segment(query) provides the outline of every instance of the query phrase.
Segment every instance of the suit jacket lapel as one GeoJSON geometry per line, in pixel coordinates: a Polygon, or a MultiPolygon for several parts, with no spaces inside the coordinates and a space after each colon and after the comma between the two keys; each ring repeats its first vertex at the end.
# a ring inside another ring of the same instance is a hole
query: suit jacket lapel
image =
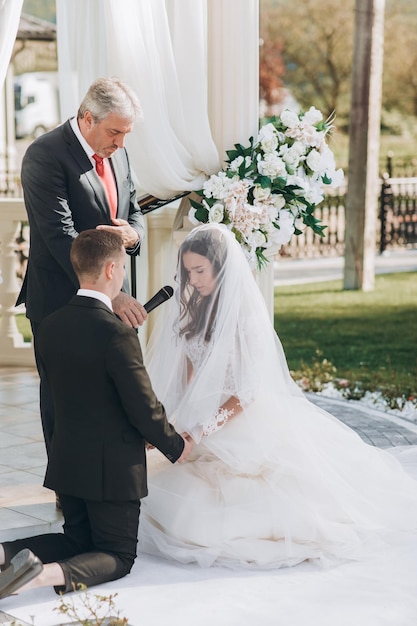
{"type": "MultiPolygon", "coordinates": [[[[125,201],[125,195],[127,191],[126,173],[126,169],[124,165],[121,161],[122,151],[124,149],[118,149],[111,158],[110,161],[115,177],[117,190],[118,205],[117,203],[118,209],[117,216],[119,216],[119,207],[123,206],[128,206],[129,203],[125,201]]],[[[126,219],[127,219],[127,216],[120,216],[126,219]]]]}

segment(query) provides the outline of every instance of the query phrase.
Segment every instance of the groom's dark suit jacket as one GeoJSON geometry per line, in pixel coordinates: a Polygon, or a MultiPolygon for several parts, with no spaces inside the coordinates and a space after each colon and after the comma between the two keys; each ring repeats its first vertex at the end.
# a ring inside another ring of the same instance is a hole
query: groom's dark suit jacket
{"type": "MultiPolygon", "coordinates": [[[[39,322],[47,315],[67,303],[78,287],[78,282],[70,262],[70,250],[72,242],[79,232],[95,227],[100,224],[111,224],[110,210],[103,186],[94,168],[73,131],[69,121],[35,140],[29,147],[23,158],[21,176],[25,202],[30,228],[30,246],[28,266],[17,304],[26,303],[26,314],[31,321],[39,322]]],[[[110,160],[115,176],[118,195],[117,217],[127,220],[139,235],[143,235],[143,216],[138,206],[126,149],[118,149],[110,160]]],[[[127,251],[131,254],[138,254],[140,245],[127,251]]],[[[124,290],[129,286],[125,281],[124,290]]]]}
{"type": "Polygon", "coordinates": [[[74,295],[70,303],[46,318],[40,325],[38,336],[38,350],[47,374],[55,407],[55,426],[44,485],[57,492],[88,500],[131,500],[141,498],[147,494],[145,441],[154,445],[174,463],[180,456],[184,446],[183,439],[167,421],[164,408],[155,395],[145,368],[136,332],[123,323],[101,301],[88,297],[74,295]]]}

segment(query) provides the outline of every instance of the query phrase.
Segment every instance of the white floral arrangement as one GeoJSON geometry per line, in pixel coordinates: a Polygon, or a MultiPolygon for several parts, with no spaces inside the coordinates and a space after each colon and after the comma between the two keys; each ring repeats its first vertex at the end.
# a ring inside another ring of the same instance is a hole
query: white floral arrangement
{"type": "Polygon", "coordinates": [[[213,222],[226,224],[232,231],[241,245],[252,268],[262,268],[269,260],[267,254],[268,248],[279,246],[288,242],[293,234],[299,235],[307,226],[322,237],[326,227],[314,215],[315,208],[324,198],[325,189],[338,187],[343,180],[343,170],[336,170],[334,156],[326,141],[326,136],[333,126],[331,118],[324,120],[321,112],[313,106],[308,111],[298,113],[285,109],[278,118],[273,118],[260,129],[256,141],[250,138],[248,147],[236,143],[234,150],[227,151],[228,158],[225,169],[209,177],[197,194],[202,197],[201,203],[190,199],[189,219],[194,224],[213,222]]]}

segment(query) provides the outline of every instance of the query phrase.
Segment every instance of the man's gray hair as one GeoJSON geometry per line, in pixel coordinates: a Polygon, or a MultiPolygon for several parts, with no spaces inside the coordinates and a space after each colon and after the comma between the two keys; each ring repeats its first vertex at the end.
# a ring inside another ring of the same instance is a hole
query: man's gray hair
{"type": "Polygon", "coordinates": [[[113,113],[132,124],[136,119],[141,120],[143,116],[142,109],[138,98],[134,91],[125,83],[117,77],[111,77],[107,78],[100,78],[93,82],[79,107],[77,117],[80,119],[84,117],[86,110],[90,112],[96,124],[106,118],[109,114],[113,113]]]}

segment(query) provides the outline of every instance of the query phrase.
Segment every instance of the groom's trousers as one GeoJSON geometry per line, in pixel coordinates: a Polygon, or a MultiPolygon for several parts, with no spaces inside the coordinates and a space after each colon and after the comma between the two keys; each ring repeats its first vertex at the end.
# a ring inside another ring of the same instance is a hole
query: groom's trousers
{"type": "Polygon", "coordinates": [[[3,543],[7,566],[12,558],[22,549],[29,548],[44,563],[58,562],[63,570],[65,578],[65,587],[54,587],[57,593],[64,593],[75,590],[81,584],[89,587],[120,578],[129,573],[136,558],[140,504],[140,500],[101,502],[80,499],[63,494],[59,494],[64,520],[63,533],[51,533],[3,543]]]}

